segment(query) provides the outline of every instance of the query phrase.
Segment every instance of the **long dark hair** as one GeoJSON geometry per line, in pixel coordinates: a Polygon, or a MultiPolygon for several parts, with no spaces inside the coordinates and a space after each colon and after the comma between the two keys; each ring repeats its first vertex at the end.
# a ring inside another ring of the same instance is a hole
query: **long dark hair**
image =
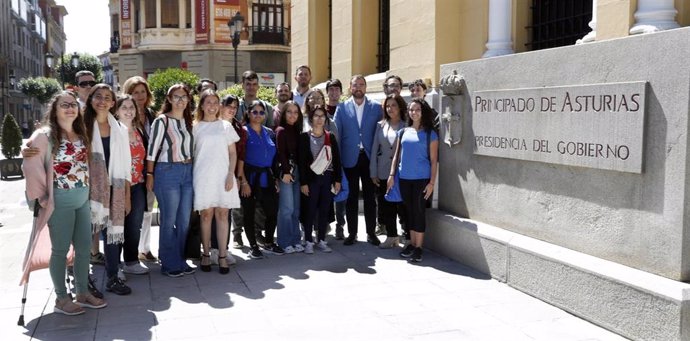
{"type": "MultiPolygon", "coordinates": [[[[421,120],[420,124],[422,129],[427,130],[436,130],[433,123],[434,115],[433,111],[427,102],[423,99],[419,98],[415,98],[410,101],[408,107],[415,103],[419,104],[422,110],[421,114],[421,120]]],[[[410,128],[413,124],[411,117],[408,114],[407,123],[410,128]]]]}
{"type": "MultiPolygon", "coordinates": [[[[53,96],[48,106],[48,111],[44,114],[43,124],[49,128],[49,139],[52,145],[51,153],[54,157],[56,155],[61,141],[63,137],[63,131],[58,124],[57,119],[58,101],[59,103],[60,98],[68,96],[73,98],[76,103],[78,103],[78,99],[76,94],[70,91],[61,91],[53,96]]],[[[91,137],[86,131],[83,117],[79,112],[79,108],[77,108],[77,118],[73,121],[72,126],[73,130],[80,138],[87,149],[87,158],[89,157],[91,144],[90,143],[91,137]]]]}
{"type": "Polygon", "coordinates": [[[403,123],[407,121],[407,105],[404,99],[399,95],[394,94],[390,94],[385,99],[382,104],[383,114],[384,112],[383,120],[387,122],[391,119],[386,110],[386,105],[389,100],[394,100],[397,104],[399,108],[400,114],[400,119],[403,123]]]}
{"type": "Polygon", "coordinates": [[[279,126],[284,128],[288,127],[286,116],[288,106],[292,106],[296,107],[299,115],[297,120],[294,125],[298,133],[301,133],[303,128],[303,118],[301,110],[299,106],[295,101],[289,100],[284,105],[280,115],[281,115],[279,126]]]}
{"type": "Polygon", "coordinates": [[[187,86],[181,83],[178,83],[171,86],[168,90],[166,95],[165,100],[159,114],[165,114],[172,111],[172,104],[171,99],[173,92],[179,89],[184,90],[188,99],[186,108],[184,109],[183,116],[187,130],[190,132],[192,131],[192,125],[193,121],[192,112],[193,100],[190,94],[190,91],[187,86]]]}
{"type": "MultiPolygon", "coordinates": [[[[96,92],[103,89],[107,90],[110,94],[113,101],[116,101],[116,96],[112,89],[108,84],[101,83],[95,85],[90,91],[85,105],[84,118],[84,123],[89,137],[92,138],[93,136],[93,126],[96,119],[97,113],[92,104],[93,98],[96,92]]],[[[110,114],[114,114],[115,105],[109,109],[110,114]]]]}

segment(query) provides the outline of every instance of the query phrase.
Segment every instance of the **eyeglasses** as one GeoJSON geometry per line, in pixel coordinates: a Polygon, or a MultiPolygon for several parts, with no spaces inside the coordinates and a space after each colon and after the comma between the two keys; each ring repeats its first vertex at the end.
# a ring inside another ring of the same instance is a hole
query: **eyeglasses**
{"type": "Polygon", "coordinates": [[[91,87],[95,86],[97,83],[94,81],[83,81],[78,83],[78,86],[82,88],[91,87]]]}
{"type": "Polygon", "coordinates": [[[397,83],[392,83],[390,84],[386,84],[386,87],[389,88],[401,88],[401,85],[397,83]]]}
{"type": "Polygon", "coordinates": [[[261,111],[253,110],[252,109],[251,114],[256,116],[258,115],[263,116],[265,115],[265,111],[261,111]]]}
{"type": "Polygon", "coordinates": [[[173,95],[172,97],[173,101],[177,102],[180,101],[184,101],[188,100],[188,97],[183,95],[184,96],[173,95]]]}
{"type": "Polygon", "coordinates": [[[59,107],[63,109],[66,109],[73,108],[77,109],[79,106],[78,102],[73,102],[69,103],[65,102],[60,104],[59,103],[59,107]]]}

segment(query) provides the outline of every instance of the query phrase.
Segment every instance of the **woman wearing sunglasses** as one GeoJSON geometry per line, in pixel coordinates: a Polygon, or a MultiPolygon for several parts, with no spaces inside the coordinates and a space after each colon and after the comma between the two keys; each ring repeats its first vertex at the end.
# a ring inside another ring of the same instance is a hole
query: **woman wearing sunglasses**
{"type": "Polygon", "coordinates": [[[193,153],[194,139],[192,133],[192,110],[191,97],[187,88],[184,84],[175,84],[168,89],[163,106],[157,118],[153,121],[147,154],[147,171],[146,186],[148,191],[153,191],[158,201],[160,213],[159,257],[161,264],[162,273],[170,277],[180,277],[186,274],[193,274],[196,270],[187,264],[184,255],[185,244],[188,231],[193,198],[193,153]]]}
{"type": "Polygon", "coordinates": [[[264,258],[258,246],[255,233],[255,209],[258,202],[263,209],[265,216],[264,226],[265,236],[265,242],[264,249],[276,255],[284,255],[284,250],[273,242],[277,219],[277,199],[276,184],[271,169],[276,152],[276,148],[273,131],[263,125],[267,112],[262,101],[256,100],[251,103],[249,114],[246,118],[248,122],[245,127],[248,137],[245,152],[245,161],[240,163],[239,174],[244,174],[245,178],[240,184],[240,191],[243,215],[243,223],[250,246],[250,257],[256,259],[264,258]]]}

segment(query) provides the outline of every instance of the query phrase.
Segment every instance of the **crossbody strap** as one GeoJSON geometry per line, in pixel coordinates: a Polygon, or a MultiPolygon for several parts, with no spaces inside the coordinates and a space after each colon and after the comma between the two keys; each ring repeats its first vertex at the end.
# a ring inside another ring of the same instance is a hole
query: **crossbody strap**
{"type": "Polygon", "coordinates": [[[154,162],[158,162],[158,160],[162,151],[163,144],[167,135],[168,126],[169,122],[169,119],[166,115],[164,121],[164,133],[162,137],[161,142],[159,146],[159,150],[158,151],[154,162]]]}

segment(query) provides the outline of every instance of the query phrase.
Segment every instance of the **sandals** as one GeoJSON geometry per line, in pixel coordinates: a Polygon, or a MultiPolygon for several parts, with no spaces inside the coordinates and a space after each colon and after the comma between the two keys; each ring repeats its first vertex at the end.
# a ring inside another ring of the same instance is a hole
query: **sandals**
{"type": "Polygon", "coordinates": [[[219,273],[224,275],[229,273],[229,266],[224,266],[226,267],[220,266],[220,260],[222,259],[226,259],[226,256],[219,256],[219,273]]]}
{"type": "Polygon", "coordinates": [[[102,299],[96,297],[89,293],[83,294],[78,294],[74,303],[82,307],[94,309],[98,309],[103,308],[107,306],[107,302],[102,299]]]}
{"type": "Polygon", "coordinates": [[[200,268],[202,272],[209,272],[211,271],[210,256],[209,254],[202,254],[202,263],[203,263],[203,259],[209,259],[209,264],[206,265],[202,264],[200,264],[200,268]]]}
{"type": "Polygon", "coordinates": [[[56,299],[55,303],[54,312],[59,313],[70,316],[84,314],[85,310],[81,307],[73,302],[69,297],[61,299],[56,299]]]}

